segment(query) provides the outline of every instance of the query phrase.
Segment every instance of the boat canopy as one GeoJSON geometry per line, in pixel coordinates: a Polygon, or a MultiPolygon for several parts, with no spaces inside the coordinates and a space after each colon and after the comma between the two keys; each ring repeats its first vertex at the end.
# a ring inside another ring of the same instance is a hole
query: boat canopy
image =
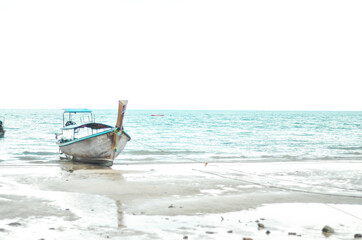
{"type": "Polygon", "coordinates": [[[84,108],[64,108],[63,119],[63,127],[66,127],[70,125],[83,124],[88,123],[95,122],[95,116],[92,112],[91,110],[84,108]],[[67,118],[66,116],[67,114],[67,118]]]}
{"type": "Polygon", "coordinates": [[[92,111],[88,109],[84,108],[67,108],[62,110],[64,110],[64,113],[92,113],[92,111]]]}
{"type": "Polygon", "coordinates": [[[90,123],[75,125],[70,125],[63,128],[62,128],[63,130],[74,129],[85,128],[96,129],[113,128],[112,126],[106,124],[100,123],[92,123],[94,122],[90,123]]]}

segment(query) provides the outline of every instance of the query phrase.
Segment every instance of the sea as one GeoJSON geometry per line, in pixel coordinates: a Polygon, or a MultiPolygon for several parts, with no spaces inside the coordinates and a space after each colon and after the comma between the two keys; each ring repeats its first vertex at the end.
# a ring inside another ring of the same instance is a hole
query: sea
{"type": "MultiPolygon", "coordinates": [[[[132,138],[123,151],[114,162],[115,165],[129,164],[195,162],[222,163],[265,162],[336,161],[362,161],[362,112],[326,111],[238,111],[160,110],[127,110],[124,121],[124,129],[132,138]]],[[[54,134],[59,133],[62,126],[63,116],[63,110],[18,110],[2,109],[0,115],[5,119],[4,123],[6,132],[5,137],[0,139],[0,165],[39,164],[58,164],[65,160],[61,158],[54,134]]],[[[96,121],[111,125],[115,125],[117,110],[94,110],[96,121]]]]}

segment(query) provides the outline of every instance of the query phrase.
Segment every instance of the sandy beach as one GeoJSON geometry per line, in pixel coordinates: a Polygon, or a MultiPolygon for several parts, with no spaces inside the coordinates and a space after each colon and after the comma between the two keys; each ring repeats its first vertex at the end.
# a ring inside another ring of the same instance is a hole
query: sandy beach
{"type": "Polygon", "coordinates": [[[355,234],[362,234],[362,189],[349,186],[356,181],[361,181],[360,171],[362,166],[358,161],[340,162],[272,163],[206,164],[202,163],[186,164],[115,165],[111,168],[65,162],[60,164],[38,165],[34,164],[14,166],[2,165],[0,171],[0,239],[185,239],[326,239],[321,230],[326,224],[333,228],[335,232],[327,239],[354,239],[355,234]],[[342,183],[340,176],[344,176],[342,183]]]}

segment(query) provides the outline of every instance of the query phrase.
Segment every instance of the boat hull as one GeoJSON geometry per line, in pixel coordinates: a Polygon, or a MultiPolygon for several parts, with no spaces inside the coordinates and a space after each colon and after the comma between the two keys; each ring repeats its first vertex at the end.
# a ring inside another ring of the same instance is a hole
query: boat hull
{"type": "Polygon", "coordinates": [[[110,166],[113,165],[114,160],[122,151],[131,137],[126,132],[119,132],[110,130],[99,134],[91,135],[86,137],[63,143],[58,143],[59,145],[60,151],[70,158],[75,161],[87,163],[92,163],[110,166]],[[113,144],[113,140],[117,140],[115,144],[113,144]]]}

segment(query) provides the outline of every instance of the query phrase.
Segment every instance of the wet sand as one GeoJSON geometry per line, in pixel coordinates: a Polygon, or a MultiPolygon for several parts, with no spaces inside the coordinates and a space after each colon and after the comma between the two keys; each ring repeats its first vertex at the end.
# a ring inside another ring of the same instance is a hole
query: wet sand
{"type": "Polygon", "coordinates": [[[58,165],[22,165],[16,166],[2,165],[0,169],[0,239],[199,239],[326,239],[321,230],[327,224],[336,230],[328,239],[354,239],[354,235],[362,232],[362,200],[361,177],[362,162],[330,162],[327,169],[325,162],[295,163],[206,164],[201,163],[189,164],[115,165],[111,168],[65,162],[58,165]]]}

